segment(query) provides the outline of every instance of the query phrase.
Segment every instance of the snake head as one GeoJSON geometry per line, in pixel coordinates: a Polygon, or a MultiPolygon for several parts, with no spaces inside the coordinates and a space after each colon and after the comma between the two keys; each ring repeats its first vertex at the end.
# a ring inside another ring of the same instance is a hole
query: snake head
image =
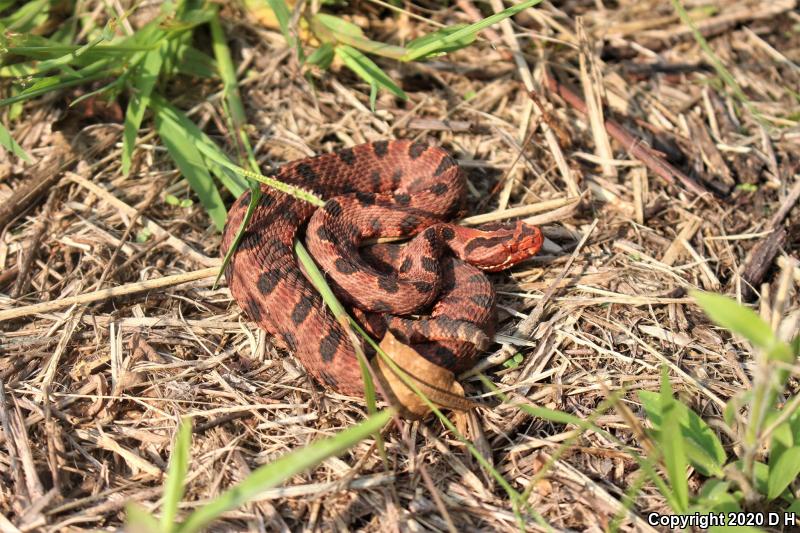
{"type": "Polygon", "coordinates": [[[468,261],[482,270],[490,272],[497,272],[511,267],[535,255],[540,249],[543,243],[543,235],[538,227],[520,221],[513,224],[492,224],[481,226],[480,231],[486,234],[474,240],[477,245],[473,246],[471,257],[468,261]]]}

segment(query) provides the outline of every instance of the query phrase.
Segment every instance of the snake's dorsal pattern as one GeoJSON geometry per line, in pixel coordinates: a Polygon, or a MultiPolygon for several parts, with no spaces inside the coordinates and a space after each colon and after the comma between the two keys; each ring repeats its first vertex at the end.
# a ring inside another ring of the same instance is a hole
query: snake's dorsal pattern
{"type": "MultiPolygon", "coordinates": [[[[363,309],[362,318],[372,313],[386,314],[389,327],[431,360],[456,370],[466,368],[476,353],[475,345],[485,345],[494,328],[494,294],[483,273],[461,261],[465,261],[491,271],[504,269],[538,252],[543,237],[537,228],[521,223],[481,231],[444,223],[462,211],[466,179],[457,164],[443,149],[403,140],[370,143],[285,164],[275,177],[281,181],[303,187],[328,200],[322,209],[264,186],[264,193],[226,273],[231,293],[249,317],[274,336],[278,343],[295,353],[310,374],[324,384],[344,394],[363,395],[361,372],[349,339],[299,267],[292,250],[293,241],[308,223],[306,241],[314,258],[331,278],[340,298],[363,309]],[[403,247],[359,253],[360,242],[371,237],[418,236],[403,247]],[[421,322],[404,315],[428,309],[432,318],[421,322]],[[462,259],[445,255],[448,249],[462,259]],[[470,283],[476,291],[470,299],[470,283]]],[[[246,212],[250,196],[247,192],[231,206],[222,242],[222,254],[226,252],[246,212]]]]}

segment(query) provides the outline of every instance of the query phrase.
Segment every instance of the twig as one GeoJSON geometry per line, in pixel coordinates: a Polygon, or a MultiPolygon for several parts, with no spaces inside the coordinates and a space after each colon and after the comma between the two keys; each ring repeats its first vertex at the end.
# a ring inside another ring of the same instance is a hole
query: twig
{"type": "Polygon", "coordinates": [[[418,469],[429,492],[436,506],[445,522],[450,533],[457,533],[457,530],[437,489],[426,469],[424,463],[418,463],[418,469]]]}
{"type": "Polygon", "coordinates": [[[460,225],[477,225],[489,222],[522,216],[529,216],[538,213],[544,212],[574,204],[581,198],[576,197],[574,198],[562,198],[535,203],[503,210],[486,213],[465,218],[460,221],[460,225]]]}
{"type": "Polygon", "coordinates": [[[113,266],[117,256],[132,232],[140,215],[146,211],[158,196],[159,188],[154,188],[145,200],[144,204],[139,208],[131,219],[129,224],[119,241],[120,241],[105,266],[101,275],[94,288],[96,290],[101,288],[113,266]]]}
{"type": "MultiPolygon", "coordinates": [[[[661,177],[669,184],[675,185],[677,181],[697,196],[710,195],[709,191],[699,183],[670,164],[645,144],[643,140],[636,138],[615,121],[606,118],[604,124],[606,129],[613,138],[622,144],[631,157],[638,159],[652,171],[661,177]]],[[[547,88],[557,94],[580,112],[586,114],[587,110],[585,102],[571,90],[559,82],[545,71],[544,77],[547,88]]]]}
{"type": "Polygon", "coordinates": [[[14,480],[15,485],[14,489],[18,497],[24,497],[25,494],[23,482],[20,475],[21,470],[19,466],[18,455],[14,442],[11,425],[10,412],[8,408],[8,404],[3,381],[0,381],[0,426],[6,436],[7,457],[10,464],[10,472],[14,480]]]}
{"type": "Polygon", "coordinates": [[[798,201],[800,198],[800,178],[798,178],[794,185],[770,220],[767,228],[774,229],[779,225],[798,201]]]}
{"type": "Polygon", "coordinates": [[[757,243],[749,252],[742,268],[742,273],[741,278],[744,283],[741,287],[742,297],[746,300],[751,300],[755,295],[754,287],[759,286],[764,279],[776,256],[782,248],[788,236],[787,231],[783,228],[779,228],[764,239],[757,243]]]}
{"type": "MultiPolygon", "coordinates": [[[[756,20],[775,17],[787,11],[794,10],[797,4],[796,0],[772,0],[755,3],[743,3],[737,6],[736,3],[732,3],[717,16],[711,17],[696,23],[697,29],[703,37],[710,37],[721,34],[741,23],[750,20],[756,20]]],[[[682,24],[663,30],[653,30],[642,32],[636,39],[642,41],[650,50],[657,51],[691,38],[693,34],[692,28],[682,24]]]]}
{"type": "Polygon", "coordinates": [[[779,226],[800,198],[800,179],[798,179],[768,223],[767,230],[772,231],[766,238],[758,242],[749,252],[742,268],[742,279],[745,283],[740,288],[744,299],[749,300],[753,298],[755,294],[754,287],[760,285],[773,262],[788,237],[787,230],[779,226]]]}
{"type": "Polygon", "coordinates": [[[147,281],[132,283],[57,300],[15,308],[0,312],[0,322],[39,313],[43,313],[65,308],[77,304],[83,304],[137,293],[159,288],[167,287],[216,276],[220,267],[216,266],[182,274],[167,276],[147,281]]]}
{"type": "MultiPolygon", "coordinates": [[[[208,257],[198,252],[182,240],[178,239],[151,220],[146,217],[142,216],[141,219],[142,224],[158,237],[166,235],[168,244],[174,249],[203,266],[208,266],[219,264],[219,259],[208,257]]],[[[120,200],[103,188],[79,175],[71,172],[66,174],[70,180],[80,185],[125,213],[132,218],[137,215],[137,210],[128,205],[120,200]]]]}
{"type": "Polygon", "coordinates": [[[34,228],[27,247],[19,261],[19,269],[14,288],[11,293],[12,298],[18,298],[28,290],[31,282],[30,269],[37,255],[41,239],[47,229],[50,215],[54,201],[56,190],[51,190],[50,194],[41,215],[34,228]]]}
{"type": "Polygon", "coordinates": [[[76,149],[74,141],[72,146],[68,145],[63,137],[58,136],[54,152],[29,171],[32,177],[27,181],[9,198],[0,205],[0,228],[4,227],[14,218],[37,204],[39,199],[60,177],[62,172],[76,163],[82,158],[87,158],[93,154],[102,153],[115,142],[116,136],[108,134],[101,139],[95,141],[87,151],[83,153],[76,149]]]}
{"type": "Polygon", "coordinates": [[[617,170],[608,162],[614,158],[607,132],[604,127],[603,94],[604,96],[602,81],[598,66],[595,60],[595,53],[591,42],[586,32],[583,17],[578,16],[576,20],[577,34],[579,42],[579,62],[581,83],[587,108],[587,113],[595,146],[596,155],[602,160],[600,164],[604,177],[617,177],[617,170]]]}

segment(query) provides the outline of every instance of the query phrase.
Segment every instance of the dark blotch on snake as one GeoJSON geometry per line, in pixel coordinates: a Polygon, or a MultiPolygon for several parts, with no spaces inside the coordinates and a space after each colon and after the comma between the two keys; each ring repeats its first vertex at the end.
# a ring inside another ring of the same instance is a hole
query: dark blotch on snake
{"type": "Polygon", "coordinates": [[[392,294],[398,292],[399,288],[398,283],[396,278],[388,276],[382,276],[378,280],[379,287],[388,293],[392,294]]]}
{"type": "Polygon", "coordinates": [[[391,179],[391,187],[392,189],[396,189],[398,187],[399,183],[403,176],[403,171],[402,169],[398,169],[392,174],[391,179]]]}
{"type": "Polygon", "coordinates": [[[376,201],[374,194],[366,192],[361,191],[357,191],[355,194],[356,199],[360,202],[365,205],[374,205],[376,201]]]}
{"type": "Polygon", "coordinates": [[[398,272],[402,273],[406,273],[409,272],[412,266],[413,262],[411,258],[407,256],[399,267],[398,272]]]}
{"type": "Polygon", "coordinates": [[[437,183],[432,186],[430,190],[434,194],[438,196],[441,196],[445,194],[448,190],[448,186],[444,183],[437,183]]]}
{"type": "Polygon", "coordinates": [[[414,281],[413,284],[417,291],[421,293],[430,293],[433,289],[433,285],[430,283],[422,281],[414,281]]]}
{"type": "Polygon", "coordinates": [[[427,148],[427,145],[420,143],[412,143],[409,148],[409,157],[412,159],[416,159],[420,157],[424,153],[427,148]]]}
{"type": "Polygon", "coordinates": [[[476,273],[472,275],[467,279],[467,283],[474,284],[482,284],[487,281],[487,277],[482,273],[476,273]]]}
{"type": "Polygon", "coordinates": [[[352,262],[342,258],[337,258],[335,261],[335,267],[340,273],[348,275],[356,272],[356,267],[352,262]]]}
{"type": "Polygon", "coordinates": [[[303,295],[300,300],[295,306],[290,317],[295,325],[301,325],[308,315],[312,307],[312,297],[307,295],[303,295]]]}
{"type": "Polygon", "coordinates": [[[327,336],[323,338],[320,344],[320,354],[323,361],[328,362],[332,360],[338,349],[341,339],[339,330],[334,328],[330,332],[327,336]]]}
{"type": "Polygon", "coordinates": [[[380,141],[374,143],[373,146],[375,154],[380,158],[383,158],[388,152],[388,141],[384,140],[380,141]]]}
{"type": "Polygon", "coordinates": [[[431,227],[426,230],[423,235],[428,242],[431,247],[435,249],[439,244],[438,236],[435,228],[431,227]]]}
{"type": "Polygon", "coordinates": [[[317,231],[317,237],[322,241],[333,243],[337,242],[336,241],[334,235],[330,232],[328,230],[325,226],[320,226],[317,231]]]}
{"type": "Polygon", "coordinates": [[[447,170],[452,167],[456,166],[456,162],[453,158],[449,156],[443,157],[434,173],[434,176],[438,176],[442,174],[447,170]]]}
{"type": "Polygon", "coordinates": [[[420,218],[414,215],[406,215],[400,223],[401,229],[404,233],[409,233],[413,230],[420,224],[420,218]]]}
{"type": "Polygon", "coordinates": [[[337,152],[338,157],[347,165],[352,165],[356,162],[356,157],[352,148],[346,148],[337,152]]]}
{"type": "Polygon", "coordinates": [[[499,236],[497,237],[492,237],[488,238],[484,237],[479,237],[475,238],[466,244],[465,249],[465,253],[469,253],[473,251],[478,248],[485,247],[492,247],[496,245],[504,243],[508,240],[506,237],[499,236]]]}
{"type": "Polygon", "coordinates": [[[370,175],[370,181],[374,190],[380,190],[382,181],[381,172],[375,169],[370,175]]]}
{"type": "Polygon", "coordinates": [[[272,270],[260,273],[257,283],[257,287],[261,294],[265,296],[270,294],[278,284],[280,280],[279,272],[272,270]]]}
{"type": "Polygon", "coordinates": [[[468,298],[479,307],[482,308],[488,308],[492,305],[492,300],[491,296],[484,294],[480,294],[476,295],[473,295],[468,298]]]}
{"type": "Polygon", "coordinates": [[[339,217],[342,213],[342,206],[338,201],[334,199],[335,200],[330,200],[325,204],[324,208],[325,212],[334,217],[339,217]]]}
{"type": "Polygon", "coordinates": [[[319,179],[319,177],[310,165],[306,163],[302,163],[296,166],[296,172],[306,181],[310,183],[316,183],[319,179]]]}

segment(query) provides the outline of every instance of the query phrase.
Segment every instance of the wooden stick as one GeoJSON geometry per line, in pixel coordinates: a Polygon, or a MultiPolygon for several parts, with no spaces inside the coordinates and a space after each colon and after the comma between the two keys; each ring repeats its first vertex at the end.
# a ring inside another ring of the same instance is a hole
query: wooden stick
{"type": "Polygon", "coordinates": [[[63,298],[58,300],[29,305],[0,312],[0,322],[39,313],[43,313],[65,308],[77,304],[84,304],[117,297],[180,284],[216,276],[220,267],[211,267],[195,271],[139,282],[122,285],[85,294],[63,298]]]}
{"type": "Polygon", "coordinates": [[[573,197],[569,198],[560,198],[511,208],[472,216],[462,219],[459,223],[463,225],[475,225],[522,216],[528,216],[534,214],[559,208],[576,203],[581,197],[573,197]]]}
{"type": "Polygon", "coordinates": [[[132,221],[138,217],[141,223],[147,228],[157,237],[166,239],[167,244],[180,253],[183,254],[201,266],[211,266],[219,263],[218,259],[209,257],[195,250],[188,244],[176,237],[148,218],[143,216],[139,217],[140,214],[137,210],[120,200],[108,191],[99,185],[75,173],[67,172],[66,177],[75,183],[81,186],[106,201],[117,209],[124,212],[132,221]]]}
{"type": "Polygon", "coordinates": [[[99,139],[83,154],[70,145],[60,134],[56,138],[56,148],[38,164],[26,171],[31,177],[22,184],[12,195],[0,205],[0,228],[6,226],[10,221],[36,204],[42,195],[55,184],[61,176],[62,172],[80,160],[94,154],[103,152],[115,142],[117,136],[108,134],[99,139]]]}
{"type": "MultiPolygon", "coordinates": [[[[696,195],[700,196],[709,194],[709,191],[693,179],[670,164],[645,144],[643,140],[636,138],[615,121],[606,118],[604,124],[606,129],[613,138],[622,144],[631,157],[638,159],[652,171],[664,179],[668,183],[675,186],[678,181],[690,191],[696,195]]],[[[576,94],[545,71],[544,78],[546,86],[583,114],[587,114],[587,107],[584,101],[576,94]]]]}

